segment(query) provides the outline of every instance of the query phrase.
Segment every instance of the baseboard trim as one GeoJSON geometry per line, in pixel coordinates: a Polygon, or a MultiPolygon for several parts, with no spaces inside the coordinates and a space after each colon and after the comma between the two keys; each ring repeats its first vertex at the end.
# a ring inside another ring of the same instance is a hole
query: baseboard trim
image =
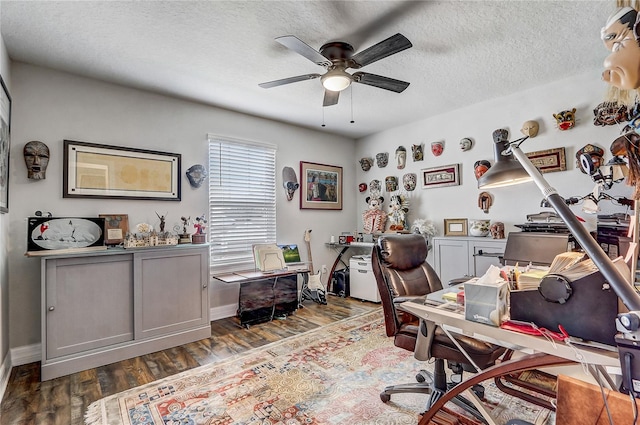
{"type": "Polygon", "coordinates": [[[11,369],[11,363],[10,354],[9,351],[3,360],[2,358],[2,362],[0,365],[0,403],[4,396],[8,383],[10,375],[11,369]]]}
{"type": "Polygon", "coordinates": [[[11,367],[23,365],[28,363],[37,362],[42,360],[42,356],[41,343],[18,347],[16,348],[10,349],[11,361],[11,367]]]}
{"type": "Polygon", "coordinates": [[[236,316],[238,306],[235,303],[226,305],[210,308],[210,321],[218,320],[230,317],[236,316]]]}

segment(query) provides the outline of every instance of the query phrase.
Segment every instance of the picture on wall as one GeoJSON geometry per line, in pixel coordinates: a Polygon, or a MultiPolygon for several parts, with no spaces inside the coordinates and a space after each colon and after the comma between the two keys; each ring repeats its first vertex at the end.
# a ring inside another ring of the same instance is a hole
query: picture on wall
{"type": "Polygon", "coordinates": [[[149,200],[165,200],[180,201],[181,197],[181,155],[179,154],[74,141],[64,140],[63,177],[63,197],[106,198],[149,200]]]}
{"type": "Polygon", "coordinates": [[[443,166],[435,167],[422,170],[422,188],[428,188],[445,187],[449,186],[460,185],[459,168],[459,164],[452,164],[443,166]]]}
{"type": "Polygon", "coordinates": [[[342,177],[343,172],[342,167],[301,161],[300,164],[300,175],[302,183],[300,194],[300,209],[313,209],[342,210],[342,177]]]}
{"type": "Polygon", "coordinates": [[[10,128],[11,118],[11,98],[7,88],[1,76],[0,77],[0,83],[1,87],[0,94],[0,213],[8,213],[8,208],[9,173],[10,128]]]}
{"type": "Polygon", "coordinates": [[[526,153],[527,156],[531,161],[539,170],[542,173],[561,171],[565,171],[566,169],[565,147],[551,149],[526,153]]]}

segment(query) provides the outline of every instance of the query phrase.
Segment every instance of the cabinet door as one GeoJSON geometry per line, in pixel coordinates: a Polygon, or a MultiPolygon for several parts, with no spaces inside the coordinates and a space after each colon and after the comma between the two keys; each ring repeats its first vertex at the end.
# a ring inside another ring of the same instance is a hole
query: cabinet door
{"type": "Polygon", "coordinates": [[[133,316],[133,282],[132,259],[131,255],[116,255],[108,257],[95,257],[52,259],[44,260],[44,278],[43,326],[45,330],[43,342],[46,346],[46,358],[49,359],[132,340],[134,335],[133,316]]]}
{"type": "Polygon", "coordinates": [[[484,275],[491,265],[501,267],[501,258],[504,254],[504,250],[506,245],[506,240],[479,240],[477,241],[470,241],[469,250],[469,268],[473,273],[474,276],[480,276],[484,275]]]}
{"type": "Polygon", "coordinates": [[[138,252],[134,253],[135,272],[134,295],[137,308],[135,315],[135,325],[136,339],[146,338],[163,335],[182,330],[189,329],[209,323],[208,300],[208,247],[179,250],[172,250],[165,253],[161,251],[147,252],[138,252]]]}
{"type": "Polygon", "coordinates": [[[448,286],[448,282],[452,280],[470,275],[468,255],[468,241],[460,239],[443,239],[434,239],[434,268],[441,280],[443,287],[448,286]]]}

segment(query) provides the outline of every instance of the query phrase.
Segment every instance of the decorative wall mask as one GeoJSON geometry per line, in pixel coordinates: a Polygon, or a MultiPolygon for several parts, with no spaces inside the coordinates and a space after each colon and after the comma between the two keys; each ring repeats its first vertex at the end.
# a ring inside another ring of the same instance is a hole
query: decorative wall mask
{"type": "Polygon", "coordinates": [[[406,150],[403,146],[399,146],[396,150],[395,152],[395,156],[397,164],[397,168],[399,169],[403,169],[405,167],[406,163],[406,150]]]}
{"type": "Polygon", "coordinates": [[[292,167],[283,167],[282,175],[283,177],[283,186],[286,192],[287,200],[290,201],[292,200],[296,190],[299,188],[299,185],[295,171],[292,167]]]}
{"type": "Polygon", "coordinates": [[[186,172],[187,177],[191,186],[195,188],[199,188],[207,177],[208,173],[206,169],[203,165],[199,164],[195,164],[189,168],[186,172]]]}
{"type": "Polygon", "coordinates": [[[31,141],[24,145],[23,154],[28,173],[28,178],[34,180],[42,180],[46,178],[46,170],[49,162],[50,154],[48,146],[42,142],[38,141],[31,141]]]}
{"type": "Polygon", "coordinates": [[[461,151],[465,152],[471,149],[473,145],[473,143],[472,139],[468,138],[464,138],[460,140],[459,144],[461,151]]]}
{"type": "Polygon", "coordinates": [[[392,192],[398,190],[398,182],[397,177],[393,176],[387,176],[385,179],[385,188],[387,192],[392,192]]]}
{"type": "Polygon", "coordinates": [[[415,190],[417,183],[417,174],[415,173],[408,173],[404,175],[403,174],[402,180],[404,189],[408,191],[412,191],[415,190]]]}
{"type": "Polygon", "coordinates": [[[478,179],[491,168],[491,165],[489,161],[485,160],[479,160],[475,162],[474,167],[474,172],[476,179],[478,179]]]}
{"type": "Polygon", "coordinates": [[[492,134],[493,139],[496,144],[501,142],[508,141],[509,135],[508,130],[504,129],[496,129],[492,134]]]}
{"type": "Polygon", "coordinates": [[[601,126],[616,125],[629,120],[631,118],[628,114],[627,106],[614,102],[602,102],[596,106],[593,111],[594,115],[594,119],[593,124],[596,126],[601,126]]]}
{"type": "Polygon", "coordinates": [[[359,192],[361,193],[366,191],[367,189],[367,184],[365,183],[360,183],[358,186],[359,192]]]}
{"type": "Polygon", "coordinates": [[[413,144],[412,147],[412,154],[413,160],[414,162],[418,161],[422,161],[424,158],[423,144],[413,144]]]}
{"type": "Polygon", "coordinates": [[[590,144],[588,144],[576,152],[576,165],[583,173],[588,174],[583,165],[579,157],[583,154],[589,154],[593,163],[593,165],[596,169],[603,165],[603,161],[604,149],[597,146],[590,144]]]}
{"type": "Polygon", "coordinates": [[[571,129],[575,126],[575,119],[576,107],[570,110],[566,110],[562,111],[557,114],[553,114],[553,116],[556,120],[557,126],[559,130],[564,131],[571,129]]]}
{"type": "Polygon", "coordinates": [[[539,129],[539,124],[537,121],[533,120],[529,120],[525,122],[524,122],[520,131],[523,135],[528,136],[531,138],[537,136],[539,129]]]}
{"type": "Polygon", "coordinates": [[[389,156],[387,152],[382,152],[377,154],[376,155],[376,161],[377,165],[379,168],[383,168],[387,166],[388,162],[388,156],[389,156]]]}
{"type": "Polygon", "coordinates": [[[443,153],[444,147],[444,141],[437,141],[431,143],[431,151],[433,155],[437,157],[441,155],[443,153]]]}
{"type": "Polygon", "coordinates": [[[369,187],[370,193],[374,194],[375,193],[380,193],[382,189],[382,188],[380,180],[374,179],[369,183],[369,187]]]}
{"type": "Polygon", "coordinates": [[[601,37],[605,46],[611,53],[604,61],[605,70],[602,75],[602,79],[608,83],[622,90],[633,90],[640,87],[640,47],[637,41],[639,37],[638,30],[636,23],[638,12],[630,7],[622,7],[610,16],[601,32],[601,37]]]}
{"type": "Polygon", "coordinates": [[[478,206],[485,214],[489,214],[488,213],[493,201],[493,199],[490,193],[486,192],[483,192],[479,194],[478,201],[478,206]]]}
{"type": "Polygon", "coordinates": [[[371,158],[361,158],[359,162],[362,169],[365,172],[370,170],[373,164],[373,159],[371,158]]]}

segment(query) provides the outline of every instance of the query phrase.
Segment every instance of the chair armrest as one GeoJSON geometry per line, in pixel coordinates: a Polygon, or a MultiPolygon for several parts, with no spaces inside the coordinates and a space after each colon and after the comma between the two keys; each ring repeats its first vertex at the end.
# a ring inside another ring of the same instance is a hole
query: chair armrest
{"type": "Polygon", "coordinates": [[[409,301],[424,301],[425,299],[425,295],[420,295],[422,296],[405,296],[397,297],[392,300],[395,305],[409,301]]]}

